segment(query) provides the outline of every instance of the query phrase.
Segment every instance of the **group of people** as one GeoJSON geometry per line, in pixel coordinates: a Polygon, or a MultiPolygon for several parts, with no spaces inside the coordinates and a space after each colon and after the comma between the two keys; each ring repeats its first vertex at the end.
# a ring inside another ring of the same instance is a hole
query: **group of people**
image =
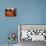
{"type": "Polygon", "coordinates": [[[5,9],[5,16],[16,16],[16,9],[14,7],[13,9],[9,8],[10,9],[5,9]]]}

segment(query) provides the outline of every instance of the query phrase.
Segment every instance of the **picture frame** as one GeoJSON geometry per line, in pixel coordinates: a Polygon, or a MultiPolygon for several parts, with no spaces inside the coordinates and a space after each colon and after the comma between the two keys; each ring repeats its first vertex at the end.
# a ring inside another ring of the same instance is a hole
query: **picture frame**
{"type": "Polygon", "coordinates": [[[5,16],[10,17],[15,17],[16,15],[16,8],[6,8],[5,11],[5,16]]]}

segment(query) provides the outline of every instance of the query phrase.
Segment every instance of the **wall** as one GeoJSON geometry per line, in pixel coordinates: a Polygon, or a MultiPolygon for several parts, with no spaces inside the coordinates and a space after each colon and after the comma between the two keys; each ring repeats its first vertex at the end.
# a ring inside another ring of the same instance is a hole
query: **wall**
{"type": "MultiPolygon", "coordinates": [[[[16,32],[16,35],[18,31],[17,28],[17,24],[46,24],[46,0],[0,0],[0,44],[7,44],[8,42],[7,35],[8,37],[9,32],[12,32],[10,31],[15,32],[16,32]],[[17,16],[15,17],[5,17],[4,14],[4,9],[6,8],[10,8],[13,7],[17,8],[17,16]]],[[[16,38],[16,42],[17,44],[17,40],[16,38]]]]}

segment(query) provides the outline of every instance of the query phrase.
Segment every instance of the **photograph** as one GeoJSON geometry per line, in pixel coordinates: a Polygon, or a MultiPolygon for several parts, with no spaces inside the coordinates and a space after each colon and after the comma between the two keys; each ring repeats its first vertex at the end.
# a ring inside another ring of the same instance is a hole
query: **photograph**
{"type": "Polygon", "coordinates": [[[16,8],[6,8],[5,11],[5,16],[16,16],[16,8]]]}

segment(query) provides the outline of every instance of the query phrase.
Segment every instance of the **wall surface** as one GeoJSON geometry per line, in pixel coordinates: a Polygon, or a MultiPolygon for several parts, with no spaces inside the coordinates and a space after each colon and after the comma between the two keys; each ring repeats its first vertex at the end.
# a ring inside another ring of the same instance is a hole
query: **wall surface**
{"type": "MultiPolygon", "coordinates": [[[[16,32],[16,35],[18,31],[17,28],[17,24],[46,24],[46,0],[0,0],[0,44],[7,44],[8,43],[8,39],[7,39],[9,32],[16,32]],[[17,16],[15,17],[6,17],[4,16],[4,12],[5,8],[12,8],[10,7],[18,9],[17,10],[17,16]]],[[[16,42],[17,44],[17,40],[16,38],[16,42]]]]}

